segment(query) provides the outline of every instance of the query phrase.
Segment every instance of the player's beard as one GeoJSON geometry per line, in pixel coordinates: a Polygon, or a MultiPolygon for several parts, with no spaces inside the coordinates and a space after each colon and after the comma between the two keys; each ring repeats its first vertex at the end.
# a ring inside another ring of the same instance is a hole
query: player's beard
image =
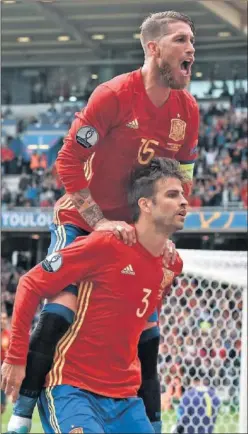
{"type": "Polygon", "coordinates": [[[172,69],[169,63],[165,62],[159,66],[158,67],[160,78],[165,87],[168,87],[172,89],[183,89],[188,85],[189,81],[185,82],[184,80],[180,81],[175,79],[173,73],[172,69]]]}

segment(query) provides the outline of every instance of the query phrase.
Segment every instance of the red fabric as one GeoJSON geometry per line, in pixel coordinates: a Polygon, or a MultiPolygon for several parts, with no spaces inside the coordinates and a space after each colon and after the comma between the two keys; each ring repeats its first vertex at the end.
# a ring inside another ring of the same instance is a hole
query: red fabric
{"type": "Polygon", "coordinates": [[[202,202],[201,198],[196,196],[192,196],[189,200],[189,205],[192,207],[200,207],[202,206],[202,202]]]}
{"type": "Polygon", "coordinates": [[[6,329],[1,331],[1,363],[2,363],[6,356],[7,351],[9,346],[10,340],[10,331],[6,329]]]}
{"type": "MultiPolygon", "coordinates": [[[[68,193],[72,193],[84,188],[89,187],[93,197],[102,210],[105,217],[112,220],[124,220],[130,223],[130,218],[126,196],[126,181],[133,166],[137,164],[146,164],[153,155],[164,157],[175,158],[181,162],[193,162],[196,157],[196,147],[198,134],[199,112],[195,99],[185,90],[172,90],[166,103],[160,108],[155,107],[146,94],[140,70],[119,76],[100,86],[94,91],[85,109],[77,115],[58,155],[56,166],[59,175],[68,193]],[[76,134],[83,126],[90,126],[96,129],[99,138],[97,143],[92,147],[86,148],[76,142],[76,134]],[[185,126],[185,138],[183,131],[185,126]]],[[[56,203],[56,224],[63,224],[70,223],[87,230],[91,230],[82,219],[77,211],[65,196],[56,203]]]]}
{"type": "Polygon", "coordinates": [[[6,148],[5,147],[1,149],[1,158],[2,162],[8,162],[13,160],[15,156],[14,151],[8,148],[6,148]]]}
{"type": "MultiPolygon", "coordinates": [[[[55,355],[53,367],[46,379],[46,385],[68,384],[111,397],[124,397],[135,396],[140,385],[140,366],[137,354],[137,347],[140,335],[146,324],[148,318],[160,302],[163,282],[162,258],[153,256],[138,243],[131,248],[115,238],[112,233],[94,232],[89,236],[80,238],[60,252],[62,264],[58,270],[53,272],[45,271],[42,265],[38,265],[21,278],[18,286],[12,322],[12,333],[11,342],[6,361],[15,364],[22,364],[26,362],[31,322],[41,297],[50,297],[58,293],[73,281],[79,283],[78,309],[76,318],[70,330],[60,342],[55,355]],[[130,273],[122,272],[129,267],[130,273]]],[[[178,269],[171,266],[171,278],[178,269]]]]}
{"type": "Polygon", "coordinates": [[[40,167],[44,169],[44,170],[47,169],[48,164],[47,160],[47,156],[45,155],[41,155],[40,158],[40,167]]]}
{"type": "Polygon", "coordinates": [[[243,185],[242,189],[241,190],[241,196],[243,203],[244,207],[247,208],[248,206],[248,189],[247,185],[243,185]]]}
{"type": "Polygon", "coordinates": [[[189,182],[185,182],[183,185],[184,193],[185,198],[189,201],[190,201],[190,197],[192,190],[192,181],[187,181],[189,182]]]}
{"type": "Polygon", "coordinates": [[[31,170],[35,170],[39,168],[40,166],[40,159],[38,154],[33,154],[32,156],[31,154],[30,162],[30,166],[31,170]]]}
{"type": "Polygon", "coordinates": [[[40,207],[51,207],[51,202],[48,200],[44,200],[40,202],[40,207]]]}

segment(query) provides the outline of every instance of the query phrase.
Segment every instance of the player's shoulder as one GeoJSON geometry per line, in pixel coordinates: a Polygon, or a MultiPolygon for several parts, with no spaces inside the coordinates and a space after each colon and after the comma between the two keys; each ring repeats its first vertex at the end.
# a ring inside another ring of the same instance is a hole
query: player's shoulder
{"type": "Polygon", "coordinates": [[[116,249],[119,245],[124,245],[124,243],[117,239],[113,232],[111,231],[104,230],[102,231],[94,231],[89,235],[85,238],[87,238],[87,243],[91,244],[92,245],[96,245],[105,249],[111,249],[112,247],[116,249]]]}
{"type": "Polygon", "coordinates": [[[123,240],[118,239],[112,231],[106,231],[108,230],[104,231],[93,231],[90,235],[91,243],[94,243],[102,246],[104,250],[112,251],[112,252],[116,258],[125,255],[123,256],[127,255],[128,257],[132,256],[134,258],[138,256],[140,257],[140,253],[137,254],[136,244],[130,246],[124,243],[123,240]]]}
{"type": "MultiPolygon", "coordinates": [[[[92,243],[103,243],[107,244],[109,243],[111,239],[111,235],[113,235],[114,234],[109,231],[95,231],[97,230],[93,231],[87,236],[87,242],[92,243]]],[[[83,238],[85,238],[84,236],[83,238]]]]}
{"type": "Polygon", "coordinates": [[[181,103],[181,104],[186,105],[187,105],[188,108],[194,110],[198,110],[198,104],[195,98],[188,90],[184,89],[180,90],[175,91],[177,97],[181,103]]]}
{"type": "Polygon", "coordinates": [[[126,73],[116,76],[110,80],[101,85],[108,88],[114,92],[117,96],[122,94],[123,92],[127,92],[131,90],[133,86],[132,86],[135,80],[135,77],[137,73],[137,71],[133,71],[126,73]]]}

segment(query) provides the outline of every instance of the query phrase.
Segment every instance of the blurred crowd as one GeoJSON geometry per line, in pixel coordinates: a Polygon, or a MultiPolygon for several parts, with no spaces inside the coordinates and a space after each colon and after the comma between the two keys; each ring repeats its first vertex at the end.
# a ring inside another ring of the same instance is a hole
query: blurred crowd
{"type": "Polygon", "coordinates": [[[26,271],[21,264],[17,267],[13,265],[10,261],[5,258],[1,258],[1,312],[7,313],[8,318],[12,317],[14,299],[17,285],[20,278],[26,271]]]}
{"type": "MultiPolygon", "coordinates": [[[[1,256],[1,312],[7,315],[8,323],[10,326],[13,309],[14,301],[17,287],[20,277],[26,273],[30,268],[30,262],[27,257],[27,252],[15,252],[14,257],[16,258],[12,258],[12,261],[6,258],[1,256]]],[[[39,307],[33,321],[33,326],[37,322],[40,309],[39,307]]]]}
{"type": "MultiPolygon", "coordinates": [[[[86,101],[83,100],[76,103],[69,103],[57,106],[53,101],[49,107],[46,111],[42,112],[37,116],[34,115],[30,116],[26,116],[17,120],[17,134],[21,133],[27,129],[31,125],[38,127],[44,125],[48,126],[49,125],[59,128],[61,126],[66,126],[69,130],[72,120],[73,122],[75,112],[79,111],[86,105],[86,101]]],[[[15,120],[15,116],[10,106],[1,111],[1,120],[15,120]]]]}
{"type": "Polygon", "coordinates": [[[198,158],[196,164],[194,185],[192,197],[190,203],[192,207],[211,206],[234,206],[247,207],[247,189],[248,169],[247,160],[248,156],[247,137],[247,112],[232,109],[228,110],[218,110],[214,104],[207,110],[201,109],[201,120],[199,133],[198,152],[198,158]]]}
{"type": "Polygon", "coordinates": [[[7,182],[3,180],[1,187],[1,194],[2,208],[3,210],[10,209],[13,207],[52,207],[59,197],[61,197],[64,191],[58,177],[57,176],[54,168],[50,169],[46,169],[40,166],[39,160],[39,156],[36,152],[32,157],[30,163],[30,169],[28,173],[23,173],[18,179],[17,189],[13,191],[10,189],[7,182]]]}
{"type": "Polygon", "coordinates": [[[229,285],[224,285],[219,282],[211,282],[206,279],[202,280],[197,280],[188,275],[179,278],[174,288],[162,308],[160,320],[161,331],[159,365],[159,373],[162,387],[164,410],[172,408],[173,398],[178,400],[189,381],[187,374],[191,367],[196,367],[199,378],[204,378],[205,385],[216,388],[223,393],[223,399],[232,400],[234,405],[238,402],[237,392],[239,384],[241,341],[242,293],[240,288],[229,285]]]}

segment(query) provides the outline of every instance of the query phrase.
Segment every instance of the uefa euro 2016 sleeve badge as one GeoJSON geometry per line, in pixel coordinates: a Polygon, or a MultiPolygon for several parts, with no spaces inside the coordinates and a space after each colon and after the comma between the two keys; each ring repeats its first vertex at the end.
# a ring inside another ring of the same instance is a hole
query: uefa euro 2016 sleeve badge
{"type": "Polygon", "coordinates": [[[175,273],[172,271],[166,268],[163,268],[164,276],[163,274],[163,279],[161,283],[161,287],[164,288],[169,285],[171,285],[174,279],[175,273]]]}
{"type": "Polygon", "coordinates": [[[98,141],[99,139],[99,135],[97,131],[94,127],[90,126],[84,126],[80,128],[79,129],[76,134],[76,139],[77,143],[85,148],[90,148],[95,145],[98,141]]]}
{"type": "Polygon", "coordinates": [[[170,130],[169,137],[170,138],[175,141],[180,141],[184,139],[185,135],[186,126],[186,122],[180,119],[178,119],[174,118],[176,119],[171,119],[171,126],[170,130]]]}

